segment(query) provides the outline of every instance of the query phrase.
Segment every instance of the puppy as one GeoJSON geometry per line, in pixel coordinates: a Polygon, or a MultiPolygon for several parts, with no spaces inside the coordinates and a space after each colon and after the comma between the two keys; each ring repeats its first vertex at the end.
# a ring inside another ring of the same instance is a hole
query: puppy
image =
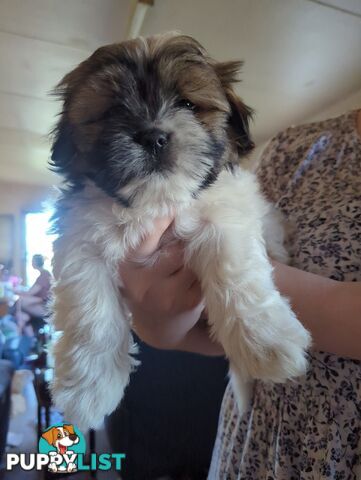
{"type": "Polygon", "coordinates": [[[306,367],[305,353],[310,341],[309,334],[298,321],[287,302],[276,289],[265,245],[267,241],[272,257],[285,260],[281,229],[270,220],[271,209],[260,193],[256,178],[239,166],[240,158],[253,148],[248,129],[251,111],[236,95],[233,88],[241,62],[215,62],[198,42],[188,36],[165,34],[102,47],[62,79],[56,90],[63,102],[63,112],[54,133],[52,165],[65,176],[66,184],[57,207],[56,226],[59,236],[54,245],[54,294],[53,321],[56,329],[64,332],[54,348],[55,378],[52,389],[56,404],[65,410],[66,417],[81,427],[98,426],[106,415],[114,410],[122,397],[135,363],[129,313],[119,293],[118,266],[129,250],[137,246],[152,229],[153,220],[161,215],[175,214],[174,235],[186,242],[185,260],[199,277],[204,295],[211,335],[221,343],[230,362],[231,373],[241,402],[243,381],[255,378],[280,382],[303,373],[306,367]]]}

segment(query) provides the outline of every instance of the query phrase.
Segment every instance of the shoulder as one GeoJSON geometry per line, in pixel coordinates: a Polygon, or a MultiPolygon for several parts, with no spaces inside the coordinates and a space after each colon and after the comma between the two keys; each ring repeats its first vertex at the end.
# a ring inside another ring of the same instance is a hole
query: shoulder
{"type": "Polygon", "coordinates": [[[264,151],[261,159],[260,168],[272,157],[273,159],[277,154],[279,159],[287,155],[297,153],[301,153],[301,150],[313,143],[318,136],[329,129],[332,125],[332,121],[327,121],[323,122],[319,122],[296,126],[292,126],[280,132],[271,139],[264,151]]]}
{"type": "MultiPolygon", "coordinates": [[[[351,111],[339,116],[320,121],[313,122],[290,127],[280,132],[271,139],[264,151],[261,160],[261,164],[266,163],[270,156],[274,156],[275,153],[280,154],[284,154],[300,153],[306,148],[312,145],[317,139],[326,134],[334,136],[340,134],[340,130],[350,128],[355,130],[355,118],[357,111],[351,111]]],[[[342,134],[346,133],[342,130],[342,134]]]]}
{"type": "Polygon", "coordinates": [[[306,124],[290,127],[280,132],[272,138],[263,152],[257,170],[257,174],[263,190],[266,196],[272,201],[276,201],[280,193],[284,191],[289,181],[303,162],[308,162],[312,158],[317,158],[329,143],[330,141],[334,142],[339,139],[341,128],[339,127],[349,125],[352,116],[352,112],[342,115],[338,117],[306,124]]]}
{"type": "Polygon", "coordinates": [[[284,186],[287,182],[287,178],[291,172],[293,162],[291,158],[297,156],[297,151],[299,138],[303,135],[303,127],[290,127],[276,134],[269,142],[265,148],[260,158],[257,168],[256,173],[262,189],[267,199],[273,202],[277,201],[278,192],[282,191],[284,186]]]}

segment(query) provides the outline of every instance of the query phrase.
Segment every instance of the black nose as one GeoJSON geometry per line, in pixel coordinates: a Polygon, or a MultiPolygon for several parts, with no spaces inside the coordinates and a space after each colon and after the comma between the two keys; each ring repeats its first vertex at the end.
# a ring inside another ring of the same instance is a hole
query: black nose
{"type": "Polygon", "coordinates": [[[75,441],[76,441],[77,437],[78,438],[76,434],[73,434],[69,435],[70,440],[75,441]]]}
{"type": "Polygon", "coordinates": [[[166,147],[169,141],[170,134],[161,130],[156,128],[145,130],[139,133],[136,138],[136,141],[146,148],[150,152],[157,153],[166,147]]]}

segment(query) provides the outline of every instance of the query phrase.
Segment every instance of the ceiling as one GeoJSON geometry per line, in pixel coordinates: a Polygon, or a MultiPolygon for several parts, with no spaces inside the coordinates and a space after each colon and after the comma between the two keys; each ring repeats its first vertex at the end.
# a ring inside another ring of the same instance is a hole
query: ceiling
{"type": "MultiPolygon", "coordinates": [[[[361,0],[155,0],[154,6],[149,8],[141,32],[146,35],[169,30],[178,30],[194,36],[219,60],[244,58],[243,82],[238,86],[238,91],[245,101],[256,110],[253,132],[256,142],[262,143],[282,128],[305,120],[361,89],[361,0]]],[[[100,45],[125,39],[134,6],[134,0],[0,0],[0,180],[44,185],[53,183],[57,180],[46,168],[49,151],[47,134],[54,124],[58,107],[48,93],[62,76],[90,54],[100,45]]]]}

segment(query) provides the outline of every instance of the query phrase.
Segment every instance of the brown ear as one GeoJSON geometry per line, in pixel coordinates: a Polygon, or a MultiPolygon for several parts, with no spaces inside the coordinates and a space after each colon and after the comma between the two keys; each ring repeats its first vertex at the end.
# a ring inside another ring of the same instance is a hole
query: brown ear
{"type": "Polygon", "coordinates": [[[231,108],[231,114],[229,120],[231,135],[236,145],[239,155],[244,155],[248,153],[253,149],[255,145],[251,137],[249,129],[249,123],[252,118],[253,111],[246,105],[242,101],[234,92],[231,88],[225,93],[231,108]]]}
{"type": "Polygon", "coordinates": [[[231,85],[240,81],[239,74],[243,65],[243,61],[229,61],[225,62],[217,62],[214,64],[214,68],[219,79],[223,87],[225,88],[231,85]]]}
{"type": "Polygon", "coordinates": [[[50,445],[54,445],[56,432],[57,429],[54,427],[49,430],[43,433],[41,437],[45,439],[50,445]]]}
{"type": "Polygon", "coordinates": [[[228,62],[219,62],[214,65],[214,68],[224,90],[225,94],[230,106],[231,111],[229,119],[230,135],[236,146],[239,155],[244,155],[252,150],[255,145],[251,138],[249,130],[249,123],[252,118],[253,111],[236,95],[233,88],[233,84],[239,82],[238,74],[243,64],[243,61],[230,61],[228,62]]]}
{"type": "Polygon", "coordinates": [[[58,124],[52,132],[53,140],[51,151],[51,159],[49,162],[50,169],[57,172],[66,173],[72,170],[73,165],[77,156],[77,152],[73,138],[73,132],[69,123],[65,119],[61,119],[58,124]]]}
{"type": "Polygon", "coordinates": [[[91,81],[87,82],[88,77],[97,70],[103,62],[107,62],[116,46],[109,46],[100,48],[65,76],[55,88],[51,94],[63,103],[60,119],[52,132],[52,152],[49,164],[51,170],[67,175],[71,177],[73,173],[77,174],[82,173],[84,166],[81,153],[87,149],[99,133],[100,129],[94,122],[101,117],[109,106],[111,99],[110,94],[100,80],[97,83],[97,89],[91,81]]]}
{"type": "Polygon", "coordinates": [[[73,425],[63,425],[64,430],[68,431],[68,433],[72,435],[75,434],[74,428],[73,425]]]}

